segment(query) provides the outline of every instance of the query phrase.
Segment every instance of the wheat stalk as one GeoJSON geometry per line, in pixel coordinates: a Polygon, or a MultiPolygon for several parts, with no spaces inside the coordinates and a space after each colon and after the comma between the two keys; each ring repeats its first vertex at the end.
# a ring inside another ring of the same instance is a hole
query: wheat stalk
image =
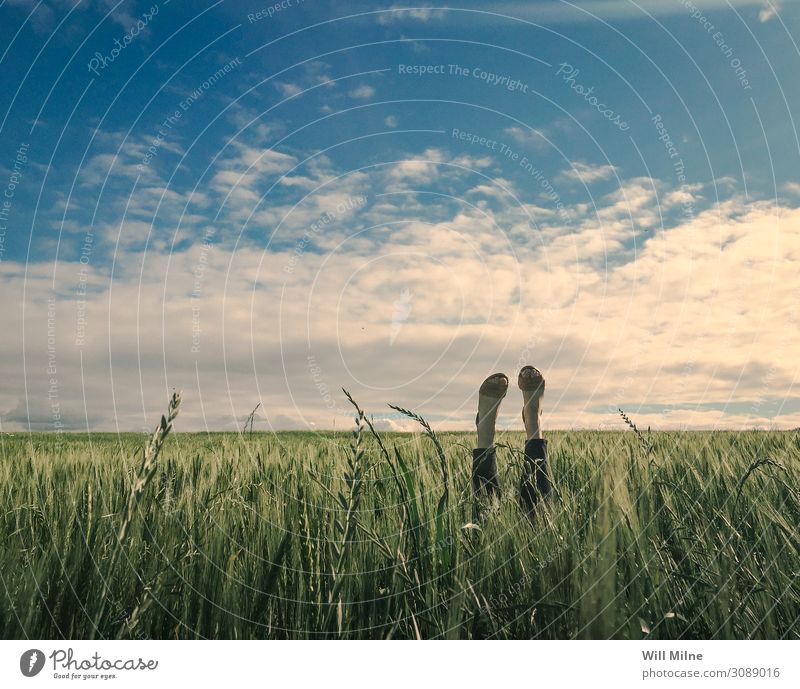
{"type": "Polygon", "coordinates": [[[351,434],[350,453],[347,458],[347,466],[344,478],[346,489],[338,491],[336,498],[345,513],[342,519],[337,511],[334,517],[334,527],[339,539],[331,542],[334,563],[332,573],[334,584],[328,596],[328,607],[323,628],[328,628],[334,613],[337,613],[337,625],[340,635],[342,631],[342,622],[343,608],[340,594],[344,581],[341,575],[354,533],[358,527],[358,514],[367,470],[364,461],[364,452],[362,448],[362,435],[366,417],[348,392],[342,389],[357,411],[355,421],[356,425],[351,434]]]}
{"type": "Polygon", "coordinates": [[[253,427],[255,416],[258,410],[261,405],[260,401],[251,412],[245,421],[242,430],[242,436],[246,431],[247,433],[248,423],[250,428],[249,433],[252,437],[253,427]]]}
{"type": "Polygon", "coordinates": [[[109,590],[109,582],[118,562],[121,551],[136,514],[139,503],[154,475],[157,467],[156,463],[166,438],[172,429],[172,424],[178,414],[181,402],[181,396],[179,392],[174,392],[170,399],[167,414],[162,416],[160,422],[149,438],[142,455],[142,460],[134,480],[126,505],[124,518],[117,535],[117,540],[108,567],[108,572],[105,578],[100,607],[95,622],[96,630],[105,612],[109,590]]]}
{"type": "Polygon", "coordinates": [[[648,427],[647,437],[640,431],[636,425],[626,414],[621,408],[617,408],[624,422],[633,430],[640,442],[643,449],[648,457],[650,455],[655,451],[655,446],[650,433],[650,428],[648,427]]]}
{"type": "Polygon", "coordinates": [[[389,407],[418,422],[422,427],[427,437],[433,442],[436,449],[442,475],[445,491],[447,494],[449,486],[449,474],[444,451],[436,434],[426,419],[412,411],[394,405],[388,404],[389,407]]]}
{"type": "Polygon", "coordinates": [[[165,439],[172,429],[172,424],[178,413],[181,401],[180,393],[174,392],[170,400],[167,415],[161,417],[160,423],[152,433],[143,452],[142,462],[135,478],[126,506],[125,517],[118,534],[119,543],[124,542],[135,515],[137,507],[144,492],[155,474],[156,468],[156,461],[164,443],[165,439]]]}

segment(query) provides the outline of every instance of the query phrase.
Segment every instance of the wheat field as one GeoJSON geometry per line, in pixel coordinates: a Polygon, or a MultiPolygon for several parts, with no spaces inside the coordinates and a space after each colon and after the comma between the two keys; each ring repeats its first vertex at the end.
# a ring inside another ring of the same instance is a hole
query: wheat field
{"type": "Polygon", "coordinates": [[[475,503],[470,492],[471,434],[375,434],[362,414],[351,433],[169,433],[171,418],[151,437],[139,434],[4,434],[0,436],[2,499],[0,534],[0,626],[3,638],[424,638],[618,638],[623,639],[798,638],[800,558],[798,554],[800,434],[793,432],[549,432],[555,495],[529,520],[519,509],[515,495],[523,437],[515,432],[500,436],[498,456],[504,493],[499,503],[475,503]]]}

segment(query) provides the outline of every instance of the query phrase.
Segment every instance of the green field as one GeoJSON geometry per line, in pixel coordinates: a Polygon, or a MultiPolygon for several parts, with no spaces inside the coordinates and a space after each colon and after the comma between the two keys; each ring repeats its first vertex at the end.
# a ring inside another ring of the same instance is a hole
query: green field
{"type": "Polygon", "coordinates": [[[167,437],[121,541],[119,535],[147,435],[1,435],[2,521],[0,528],[0,626],[3,638],[623,638],[628,639],[799,638],[800,602],[798,541],[800,437],[796,432],[677,432],[638,436],[632,432],[555,432],[548,434],[556,492],[530,521],[518,510],[516,491],[522,434],[504,434],[498,454],[504,493],[500,504],[482,505],[478,515],[470,493],[471,434],[445,433],[438,437],[446,459],[442,465],[434,442],[425,435],[381,434],[384,452],[366,426],[361,433],[172,434],[167,437]]]}

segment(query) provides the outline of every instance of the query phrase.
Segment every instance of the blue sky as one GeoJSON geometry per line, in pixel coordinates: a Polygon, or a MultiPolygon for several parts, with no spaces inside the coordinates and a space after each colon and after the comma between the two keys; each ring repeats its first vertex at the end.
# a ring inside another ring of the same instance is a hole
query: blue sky
{"type": "MultiPolygon", "coordinates": [[[[0,6],[3,87],[0,96],[0,271],[4,287],[0,420],[3,430],[139,429],[151,426],[172,387],[185,390],[184,429],[233,428],[261,401],[260,428],[327,428],[350,423],[340,387],[348,387],[384,428],[408,428],[386,408],[386,401],[416,409],[444,428],[471,428],[479,382],[497,369],[514,376],[522,363],[537,364],[548,378],[546,423],[553,427],[615,427],[618,405],[644,425],[667,428],[799,426],[800,404],[796,395],[800,250],[800,140],[797,133],[800,3],[751,0],[703,0],[453,3],[449,8],[350,2],[217,3],[5,0],[0,6]]],[[[500,419],[505,428],[519,428],[518,400],[511,394],[500,419]]]]}

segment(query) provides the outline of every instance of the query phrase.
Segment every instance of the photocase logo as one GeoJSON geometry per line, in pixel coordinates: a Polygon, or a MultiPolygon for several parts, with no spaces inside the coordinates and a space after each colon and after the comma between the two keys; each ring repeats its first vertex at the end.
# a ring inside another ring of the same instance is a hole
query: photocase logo
{"type": "Polygon", "coordinates": [[[35,649],[30,649],[22,654],[20,661],[20,669],[23,675],[27,677],[31,677],[35,676],[43,669],[45,662],[45,655],[41,650],[35,649]]]}
{"type": "Polygon", "coordinates": [[[399,298],[393,302],[393,308],[389,341],[391,347],[398,336],[404,324],[408,319],[412,310],[412,295],[409,289],[404,289],[401,293],[399,298]]]}

